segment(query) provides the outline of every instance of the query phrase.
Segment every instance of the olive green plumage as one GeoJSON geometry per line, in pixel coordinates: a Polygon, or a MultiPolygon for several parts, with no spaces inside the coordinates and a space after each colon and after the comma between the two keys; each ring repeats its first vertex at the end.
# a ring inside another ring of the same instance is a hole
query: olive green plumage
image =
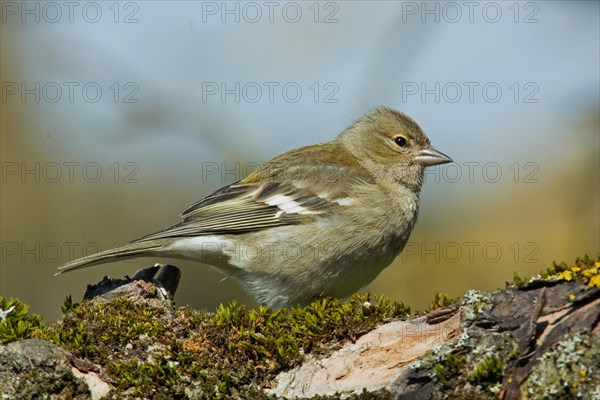
{"type": "Polygon", "coordinates": [[[122,247],[70,262],[61,267],[62,272],[121,259],[144,256],[192,259],[213,265],[222,272],[234,278],[262,303],[276,307],[305,304],[317,297],[325,295],[345,297],[369,283],[402,251],[416,222],[425,167],[452,161],[449,157],[431,148],[429,139],[412,119],[397,111],[387,108],[376,108],[347,128],[333,141],[294,149],[280,155],[259,167],[245,179],[221,189],[201,200],[182,213],[180,222],[159,232],[147,235],[122,247]]]}

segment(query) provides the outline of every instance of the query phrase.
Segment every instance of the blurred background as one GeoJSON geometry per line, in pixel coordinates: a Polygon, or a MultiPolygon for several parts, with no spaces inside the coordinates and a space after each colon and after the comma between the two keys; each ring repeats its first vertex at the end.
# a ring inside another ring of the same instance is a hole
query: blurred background
{"type": "Polygon", "coordinates": [[[427,171],[420,216],[405,252],[366,289],[424,309],[436,291],[458,296],[468,289],[486,290],[501,287],[516,272],[529,277],[561,260],[571,261],[587,253],[594,257],[600,249],[600,121],[599,3],[590,1],[516,2],[201,2],[179,1],[83,2],[1,1],[1,91],[0,296],[20,298],[48,320],[58,319],[62,302],[69,293],[79,302],[87,284],[97,282],[106,274],[118,278],[159,261],[180,265],[184,273],[175,302],[209,310],[234,298],[250,306],[257,305],[235,284],[201,263],[148,259],[99,266],[53,278],[53,272],[64,262],[121,244],[177,222],[180,211],[218,188],[241,179],[261,163],[286,150],[331,139],[371,107],[382,105],[396,108],[415,118],[436,146],[456,161],[427,171]]]}

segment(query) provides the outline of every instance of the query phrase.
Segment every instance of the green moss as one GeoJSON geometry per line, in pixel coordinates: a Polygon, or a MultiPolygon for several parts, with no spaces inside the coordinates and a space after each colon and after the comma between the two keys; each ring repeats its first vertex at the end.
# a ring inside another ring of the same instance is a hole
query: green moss
{"type": "Polygon", "coordinates": [[[320,299],[304,308],[297,308],[273,310],[267,307],[261,307],[246,312],[244,307],[233,302],[226,306],[220,306],[204,327],[212,330],[216,328],[221,332],[226,332],[228,336],[224,344],[232,351],[236,350],[258,361],[268,358],[275,362],[281,367],[290,367],[300,360],[303,353],[319,349],[324,343],[347,339],[354,340],[360,335],[370,330],[383,321],[409,315],[410,308],[400,303],[392,302],[382,297],[377,298],[371,303],[369,295],[356,295],[346,302],[329,298],[320,299]]]}
{"type": "Polygon", "coordinates": [[[80,304],[76,303],[74,303],[71,295],[68,295],[65,299],[63,303],[63,306],[61,306],[61,310],[63,313],[64,314],[73,309],[80,304]]]}
{"type": "Polygon", "coordinates": [[[86,302],[79,304],[74,304],[67,299],[63,308],[66,312],[62,320],[56,324],[49,326],[45,333],[41,337],[61,345],[78,357],[86,358],[93,362],[103,363],[107,355],[117,351],[122,347],[136,341],[142,334],[151,337],[158,337],[167,331],[164,311],[144,305],[136,304],[125,298],[118,298],[107,304],[98,304],[91,302],[86,302]]]}
{"type": "MultiPolygon", "coordinates": [[[[549,280],[562,280],[567,281],[582,282],[591,287],[600,286],[600,252],[595,260],[586,255],[582,258],[578,257],[573,264],[569,264],[564,261],[560,263],[554,262],[552,267],[545,270],[539,276],[540,279],[549,280]]],[[[520,287],[526,284],[529,280],[528,278],[520,277],[517,272],[514,272],[512,281],[505,282],[507,286],[513,285],[520,287]]]]}
{"type": "Polygon", "coordinates": [[[124,362],[111,362],[108,366],[107,372],[112,376],[117,378],[115,384],[116,389],[115,392],[127,391],[127,394],[134,397],[139,396],[143,396],[147,397],[151,393],[154,398],[181,398],[185,395],[182,388],[177,389],[179,381],[178,376],[178,372],[173,365],[164,357],[141,363],[134,359],[124,362]]]}
{"type": "Polygon", "coordinates": [[[39,336],[62,346],[76,356],[106,367],[105,371],[115,387],[112,396],[120,398],[149,397],[160,399],[191,397],[208,398],[242,398],[267,399],[266,394],[258,389],[265,381],[273,378],[278,372],[298,364],[307,353],[324,353],[331,351],[332,345],[345,340],[354,340],[384,322],[410,315],[409,306],[380,297],[372,298],[368,295],[355,295],[347,301],[327,298],[319,299],[308,306],[274,310],[264,306],[249,310],[234,301],[227,305],[221,305],[214,313],[202,312],[183,307],[176,310],[172,314],[144,303],[138,304],[124,298],[117,298],[108,303],[84,302],[78,305],[67,298],[63,307],[65,314],[62,320],[47,327],[39,336]]]}
{"type": "Polygon", "coordinates": [[[427,311],[431,311],[437,309],[447,307],[457,303],[460,301],[460,297],[453,298],[448,295],[449,294],[435,292],[434,299],[431,304],[427,307],[427,311]]]}
{"type": "Polygon", "coordinates": [[[498,357],[494,356],[491,357],[487,356],[481,363],[477,364],[471,375],[470,381],[478,384],[487,383],[492,384],[501,382],[503,377],[503,363],[498,357]]]}
{"type": "Polygon", "coordinates": [[[446,388],[451,386],[451,380],[459,375],[461,368],[465,365],[466,361],[463,356],[456,356],[450,353],[446,355],[445,359],[435,364],[434,365],[434,370],[436,375],[437,381],[441,383],[446,388]]]}
{"type": "Polygon", "coordinates": [[[0,319],[0,343],[6,344],[17,340],[26,339],[42,333],[45,327],[42,317],[37,314],[29,314],[30,306],[22,302],[18,299],[12,298],[8,300],[0,296],[0,312],[5,312],[4,319],[0,319]]]}
{"type": "Polygon", "coordinates": [[[512,281],[507,281],[505,282],[506,286],[511,286],[513,285],[519,287],[519,288],[525,285],[529,280],[529,278],[525,277],[521,277],[516,271],[514,272],[513,273],[513,277],[512,281]]]}

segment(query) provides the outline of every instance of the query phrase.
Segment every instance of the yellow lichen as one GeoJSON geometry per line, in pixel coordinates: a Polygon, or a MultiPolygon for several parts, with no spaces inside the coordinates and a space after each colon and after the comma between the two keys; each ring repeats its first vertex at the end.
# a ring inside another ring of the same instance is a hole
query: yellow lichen
{"type": "Polygon", "coordinates": [[[563,280],[570,281],[573,279],[572,274],[573,273],[569,270],[565,270],[567,271],[563,271],[556,276],[556,279],[559,280],[563,280]]]}
{"type": "Polygon", "coordinates": [[[600,287],[600,275],[598,274],[597,274],[591,278],[590,279],[588,283],[589,286],[592,287],[600,287]]]}
{"type": "MultiPolygon", "coordinates": [[[[581,281],[591,287],[596,287],[600,286],[600,260],[590,259],[587,255],[582,258],[577,258],[574,264],[570,265],[563,262],[559,264],[554,263],[553,267],[542,274],[542,277],[546,279],[554,279],[560,281],[581,281]]],[[[600,258],[600,253],[598,257],[600,258]]]]}

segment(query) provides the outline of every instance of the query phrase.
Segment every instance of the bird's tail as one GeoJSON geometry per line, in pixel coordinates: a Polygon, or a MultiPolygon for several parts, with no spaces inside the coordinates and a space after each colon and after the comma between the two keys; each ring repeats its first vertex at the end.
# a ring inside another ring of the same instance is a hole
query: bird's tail
{"type": "Polygon", "coordinates": [[[166,244],[161,241],[151,240],[153,241],[141,242],[137,242],[129,243],[123,246],[111,249],[94,254],[71,261],[59,267],[59,271],[54,276],[59,275],[63,273],[100,264],[124,260],[137,257],[155,255],[166,244]]]}

